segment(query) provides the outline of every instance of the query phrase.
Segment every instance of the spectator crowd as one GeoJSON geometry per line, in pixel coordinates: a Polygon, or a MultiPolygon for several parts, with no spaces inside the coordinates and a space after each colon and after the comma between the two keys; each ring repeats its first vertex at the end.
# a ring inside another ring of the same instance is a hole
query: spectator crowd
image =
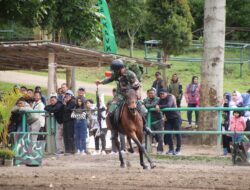
{"type": "MultiPolygon", "coordinates": [[[[46,131],[46,115],[44,110],[55,118],[56,122],[56,134],[55,138],[56,142],[56,155],[73,154],[85,155],[90,153],[88,146],[89,138],[94,138],[95,150],[91,153],[92,155],[107,154],[106,145],[107,126],[105,121],[107,110],[111,104],[112,100],[109,100],[106,105],[102,94],[100,98],[100,104],[99,108],[92,99],[86,99],[86,91],[84,87],[78,88],[76,94],[68,88],[67,84],[63,83],[57,92],[51,93],[47,99],[38,85],[35,89],[29,89],[24,86],[14,86],[15,91],[20,91],[21,95],[12,111],[11,121],[9,128],[9,132],[18,131],[22,131],[22,115],[20,111],[27,111],[34,110],[38,113],[26,113],[27,123],[27,130],[33,132],[46,131]],[[98,110],[101,111],[101,120],[98,116],[98,110]]],[[[184,96],[188,107],[200,107],[200,99],[201,87],[197,76],[192,77],[190,84],[185,88],[181,84],[177,74],[173,74],[170,82],[168,86],[165,85],[160,72],[156,72],[154,81],[151,88],[147,90],[147,97],[142,102],[146,109],[154,108],[157,110],[151,113],[151,129],[160,131],[165,130],[180,130],[183,122],[180,111],[174,111],[162,112],[161,108],[170,108],[181,107],[182,101],[184,96]]],[[[250,111],[225,111],[223,114],[222,130],[241,131],[250,130],[250,111]]],[[[173,135],[154,134],[153,138],[157,143],[157,153],[161,155],[164,151],[164,144],[168,146],[167,154],[172,155],[181,155],[181,134],[175,134],[176,147],[174,146],[173,139],[173,135]]],[[[225,107],[250,107],[250,89],[245,93],[240,93],[236,91],[224,93],[224,100],[221,105],[225,107]]],[[[223,135],[223,155],[230,153],[229,141],[240,142],[243,137],[242,135],[223,135]]],[[[192,120],[192,111],[187,111],[187,128],[198,127],[199,111],[194,111],[195,121],[192,120]]],[[[126,143],[124,134],[119,134],[122,152],[126,152],[126,143]]],[[[40,135],[31,135],[33,142],[44,138],[40,135]]],[[[114,142],[112,142],[111,154],[116,154],[117,150],[114,142]]],[[[113,97],[116,97],[116,89],[113,89],[113,97]]],[[[145,117],[147,117],[147,112],[145,112],[145,117]]]]}

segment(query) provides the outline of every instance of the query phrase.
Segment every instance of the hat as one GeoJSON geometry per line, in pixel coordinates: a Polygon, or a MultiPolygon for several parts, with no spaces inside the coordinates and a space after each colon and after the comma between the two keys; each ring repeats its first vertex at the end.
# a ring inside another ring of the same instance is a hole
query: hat
{"type": "Polygon", "coordinates": [[[57,99],[57,93],[54,92],[50,94],[49,98],[56,97],[57,99]]]}
{"type": "Polygon", "coordinates": [[[73,94],[72,90],[67,90],[65,94],[70,94],[68,95],[74,96],[74,92],[73,94]]]}
{"type": "Polygon", "coordinates": [[[85,88],[83,87],[79,87],[78,90],[86,91],[85,90],[85,88]]]}
{"type": "Polygon", "coordinates": [[[166,88],[162,88],[160,91],[160,93],[168,93],[168,90],[166,88]]]}

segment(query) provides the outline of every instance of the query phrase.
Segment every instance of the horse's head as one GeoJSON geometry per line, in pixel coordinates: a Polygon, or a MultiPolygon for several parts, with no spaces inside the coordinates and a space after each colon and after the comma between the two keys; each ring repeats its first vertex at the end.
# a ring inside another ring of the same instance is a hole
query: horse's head
{"type": "Polygon", "coordinates": [[[136,91],[133,89],[131,89],[127,91],[126,96],[126,100],[128,107],[130,111],[133,115],[136,115],[137,102],[137,98],[136,91]]]}

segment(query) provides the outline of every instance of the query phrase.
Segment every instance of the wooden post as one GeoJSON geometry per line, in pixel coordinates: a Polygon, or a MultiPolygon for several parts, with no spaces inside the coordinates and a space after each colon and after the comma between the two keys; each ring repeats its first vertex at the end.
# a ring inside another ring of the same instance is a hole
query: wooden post
{"type": "Polygon", "coordinates": [[[48,86],[47,84],[48,90],[48,98],[49,96],[52,92],[56,92],[56,88],[55,88],[56,86],[54,82],[55,76],[55,70],[56,66],[55,59],[55,53],[51,53],[51,51],[48,55],[48,86]]]}
{"type": "MultiPolygon", "coordinates": [[[[51,52],[49,52],[48,57],[48,91],[48,97],[49,97],[51,93],[56,92],[56,86],[55,82],[56,68],[55,57],[55,53],[51,52]]],[[[47,135],[47,141],[46,139],[47,145],[47,149],[48,153],[53,153],[55,150],[55,146],[54,148],[52,144],[53,138],[51,128],[52,123],[51,119],[52,121],[51,117],[50,117],[46,119],[47,125],[47,130],[49,133],[48,137],[47,135]]]]}
{"type": "Polygon", "coordinates": [[[75,70],[75,66],[73,66],[72,69],[72,74],[71,78],[72,76],[71,83],[71,88],[74,93],[76,92],[76,81],[75,70]]]}
{"type": "Polygon", "coordinates": [[[70,90],[72,87],[72,67],[67,67],[66,70],[66,82],[70,90]]]}

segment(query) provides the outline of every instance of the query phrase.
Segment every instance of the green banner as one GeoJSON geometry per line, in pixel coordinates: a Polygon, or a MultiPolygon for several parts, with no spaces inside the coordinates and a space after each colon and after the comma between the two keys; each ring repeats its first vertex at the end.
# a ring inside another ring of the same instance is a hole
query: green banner
{"type": "Polygon", "coordinates": [[[98,5],[100,9],[100,13],[101,13],[106,17],[101,19],[101,23],[103,24],[103,38],[104,48],[104,52],[112,53],[116,54],[117,52],[117,47],[115,38],[114,34],[111,20],[107,3],[106,4],[106,0],[98,0],[98,5]]]}

